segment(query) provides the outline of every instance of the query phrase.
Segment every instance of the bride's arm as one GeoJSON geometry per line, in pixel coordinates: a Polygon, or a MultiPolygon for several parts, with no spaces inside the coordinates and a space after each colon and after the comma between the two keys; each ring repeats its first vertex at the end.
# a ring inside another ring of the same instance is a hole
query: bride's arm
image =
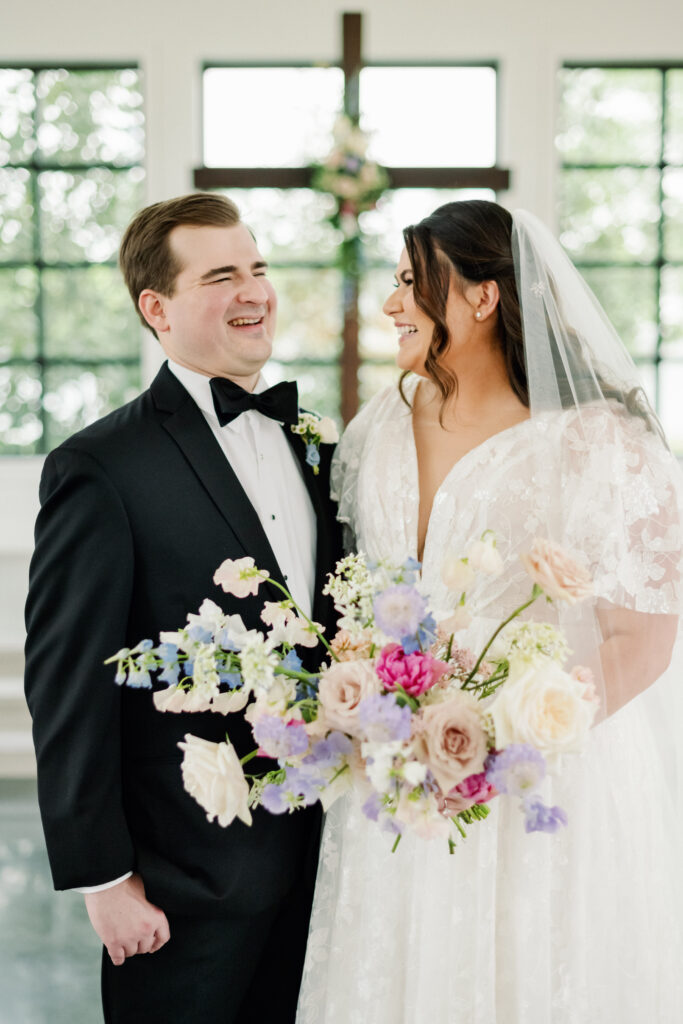
{"type": "Polygon", "coordinates": [[[606,715],[609,716],[656,681],[669,666],[678,627],[678,616],[671,614],[650,614],[615,606],[605,602],[598,602],[596,613],[603,640],[599,650],[601,671],[605,682],[606,715]]]}

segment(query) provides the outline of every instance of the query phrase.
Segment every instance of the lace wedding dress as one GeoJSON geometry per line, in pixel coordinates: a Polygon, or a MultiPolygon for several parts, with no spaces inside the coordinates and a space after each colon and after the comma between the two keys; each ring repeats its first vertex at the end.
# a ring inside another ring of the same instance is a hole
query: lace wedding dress
{"type": "MultiPolygon", "coordinates": [[[[420,840],[406,834],[393,854],[393,838],[365,819],[353,795],[338,801],[327,814],[297,1024],[637,1024],[679,1024],[683,1019],[683,906],[679,884],[682,844],[673,740],[683,728],[680,675],[672,668],[661,680],[593,729],[589,750],[565,759],[560,776],[548,782],[545,799],[566,809],[570,825],[555,835],[523,833],[523,817],[512,798],[493,799],[489,819],[475,826],[451,857],[445,842],[420,840]]],[[[599,407],[536,415],[490,438],[455,464],[435,497],[423,555],[422,587],[434,607],[446,612],[453,600],[441,582],[440,567],[447,549],[460,553],[486,529],[494,529],[506,565],[503,576],[484,579],[471,601],[481,616],[475,631],[457,637],[464,644],[481,644],[492,628],[529,595],[530,583],[518,560],[537,534],[551,537],[581,556],[594,575],[596,595],[618,606],[654,614],[679,613],[680,581],[670,567],[681,545],[676,509],[677,471],[672,457],[637,416],[607,415],[599,407]]],[[[367,556],[401,562],[417,553],[418,477],[410,411],[393,387],[372,399],[346,431],[337,454],[336,488],[342,518],[367,556]]],[[[576,664],[588,661],[597,644],[593,611],[579,608],[562,617],[576,664]]],[[[535,616],[548,621],[555,606],[536,603],[535,616]]],[[[411,399],[417,380],[405,387],[411,399]]]]}

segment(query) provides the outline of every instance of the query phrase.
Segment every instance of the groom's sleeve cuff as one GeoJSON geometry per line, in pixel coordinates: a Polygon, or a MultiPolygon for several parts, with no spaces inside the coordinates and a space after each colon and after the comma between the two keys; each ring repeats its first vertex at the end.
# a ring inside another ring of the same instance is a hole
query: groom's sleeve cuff
{"type": "Polygon", "coordinates": [[[93,886],[74,888],[72,891],[84,894],[95,893],[103,891],[112,887],[124,881],[132,876],[133,872],[130,871],[114,880],[109,882],[93,886]]]}

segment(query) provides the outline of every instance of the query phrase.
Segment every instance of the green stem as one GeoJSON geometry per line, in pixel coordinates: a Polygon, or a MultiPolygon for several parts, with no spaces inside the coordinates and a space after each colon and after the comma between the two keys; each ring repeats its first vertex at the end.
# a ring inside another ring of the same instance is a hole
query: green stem
{"type": "Polygon", "coordinates": [[[240,765],[244,765],[250,761],[254,758],[258,756],[259,753],[258,748],[240,759],[240,765]]]}
{"type": "Polygon", "coordinates": [[[397,835],[391,851],[393,853],[395,852],[398,846],[401,839],[401,833],[398,833],[397,835]]]}
{"type": "Polygon", "coordinates": [[[463,689],[465,689],[475,676],[489,649],[497,637],[504,628],[527,608],[534,603],[543,592],[541,588],[536,584],[534,584],[531,598],[519,607],[505,620],[498,626],[486,644],[479,657],[474,667],[464,682],[463,689]]]}
{"type": "Polygon", "coordinates": [[[285,587],[272,577],[268,577],[268,581],[280,590],[288,599],[299,615],[312,627],[313,631],[326,648],[329,654],[331,654],[335,661],[339,661],[339,659],[324,636],[321,631],[317,629],[311,618],[307,615],[295,601],[290,593],[285,587]]]}

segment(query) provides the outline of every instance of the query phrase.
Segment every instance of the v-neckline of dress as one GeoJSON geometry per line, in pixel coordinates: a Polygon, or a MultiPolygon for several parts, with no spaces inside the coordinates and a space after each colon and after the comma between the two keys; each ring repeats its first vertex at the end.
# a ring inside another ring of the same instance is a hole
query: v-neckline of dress
{"type": "MultiPolygon", "coordinates": [[[[456,460],[444,477],[434,494],[426,528],[424,545],[421,558],[418,557],[418,540],[420,499],[419,478],[419,464],[414,430],[412,405],[406,417],[407,430],[409,435],[410,465],[410,473],[412,480],[410,491],[413,495],[414,513],[412,517],[413,525],[411,536],[412,557],[424,564],[435,507],[439,497],[446,488],[454,474],[494,442],[529,424],[533,420],[531,416],[493,434],[472,448],[456,460]]],[[[416,380],[412,389],[411,400],[413,400],[420,382],[416,380]]]]}

